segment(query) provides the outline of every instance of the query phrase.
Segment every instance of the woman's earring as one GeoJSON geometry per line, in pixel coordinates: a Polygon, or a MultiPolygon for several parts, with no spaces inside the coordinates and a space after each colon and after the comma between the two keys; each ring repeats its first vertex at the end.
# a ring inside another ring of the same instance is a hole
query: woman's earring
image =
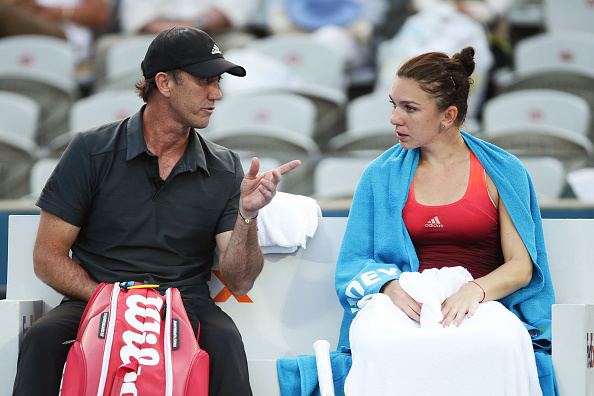
{"type": "Polygon", "coordinates": [[[445,125],[442,124],[441,127],[443,130],[445,127],[445,125]]]}

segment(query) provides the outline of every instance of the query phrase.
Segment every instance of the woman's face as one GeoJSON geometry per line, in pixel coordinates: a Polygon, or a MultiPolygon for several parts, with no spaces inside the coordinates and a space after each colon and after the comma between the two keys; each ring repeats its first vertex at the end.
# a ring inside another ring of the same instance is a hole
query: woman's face
{"type": "Polygon", "coordinates": [[[390,97],[393,107],[390,121],[394,128],[401,146],[406,149],[411,149],[425,146],[429,144],[439,135],[440,131],[443,114],[437,110],[435,100],[426,92],[421,89],[416,81],[408,78],[403,78],[396,76],[390,92],[390,97]]]}

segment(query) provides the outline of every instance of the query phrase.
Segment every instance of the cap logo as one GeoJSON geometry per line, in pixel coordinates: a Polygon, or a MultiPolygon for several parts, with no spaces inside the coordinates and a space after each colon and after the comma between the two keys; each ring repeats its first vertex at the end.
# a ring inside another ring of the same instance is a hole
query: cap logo
{"type": "Polygon", "coordinates": [[[222,56],[222,53],[216,44],[214,45],[213,46],[213,47],[211,51],[211,54],[221,54],[222,56]]]}

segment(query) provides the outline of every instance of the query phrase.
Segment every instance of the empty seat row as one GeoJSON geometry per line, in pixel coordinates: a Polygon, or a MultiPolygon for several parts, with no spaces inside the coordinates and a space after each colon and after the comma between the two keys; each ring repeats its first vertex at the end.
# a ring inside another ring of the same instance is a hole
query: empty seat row
{"type": "MultiPolygon", "coordinates": [[[[350,102],[347,108],[347,130],[329,141],[327,152],[323,154],[313,138],[315,130],[316,107],[311,101],[299,95],[282,92],[269,92],[258,95],[237,95],[219,102],[207,128],[201,132],[205,138],[235,150],[243,156],[271,157],[280,161],[301,159],[304,163],[299,173],[307,180],[313,171],[313,163],[327,155],[376,156],[397,143],[389,118],[391,105],[386,97],[375,94],[362,96],[350,102]]],[[[520,156],[552,156],[562,160],[569,171],[585,166],[585,161],[592,153],[592,142],[586,137],[591,118],[590,109],[583,99],[571,94],[549,90],[526,90],[497,96],[486,103],[482,129],[479,134],[484,138],[520,156]]],[[[143,103],[132,91],[105,91],[77,101],[69,115],[70,130],[50,142],[56,157],[61,153],[75,133],[96,125],[126,117],[137,111],[143,103]]],[[[1,124],[17,129],[11,134],[5,133],[0,136],[11,136],[18,150],[18,141],[25,141],[33,126],[6,121],[1,124]]],[[[21,107],[32,114],[23,118],[34,119],[35,106],[25,106],[30,100],[24,97],[21,107]]],[[[11,99],[17,94],[5,93],[0,98],[6,97],[15,108],[20,101],[11,99]]],[[[31,164],[35,156],[30,150],[20,150],[29,154],[31,164]]],[[[17,113],[17,109],[9,110],[9,116],[17,113]]],[[[29,138],[29,148],[34,145],[29,138]]],[[[10,109],[9,105],[0,108],[10,109]]]]}
{"type": "MultiPolygon", "coordinates": [[[[58,136],[68,131],[68,112],[75,101],[81,97],[75,74],[75,59],[72,49],[65,41],[54,38],[34,35],[0,38],[0,90],[22,93],[37,101],[40,106],[39,129],[35,140],[38,145],[45,147],[58,136]]],[[[298,76],[298,78],[277,80],[275,85],[269,86],[265,90],[278,90],[294,93],[310,99],[317,107],[316,131],[320,141],[329,140],[328,134],[335,133],[343,118],[343,108],[347,99],[344,81],[345,62],[341,55],[321,43],[315,41],[307,34],[273,36],[255,41],[244,51],[260,55],[249,59],[260,59],[262,63],[274,64],[287,70],[286,75],[298,76]]],[[[135,83],[142,79],[140,64],[154,35],[139,35],[118,39],[106,49],[104,59],[104,71],[92,89],[93,93],[124,89],[133,91],[135,83]]],[[[271,77],[259,75],[260,66],[256,64],[252,67],[249,79],[271,77]]],[[[262,84],[255,84],[261,92],[262,84]]],[[[242,56],[236,51],[236,56],[242,56]]]]}

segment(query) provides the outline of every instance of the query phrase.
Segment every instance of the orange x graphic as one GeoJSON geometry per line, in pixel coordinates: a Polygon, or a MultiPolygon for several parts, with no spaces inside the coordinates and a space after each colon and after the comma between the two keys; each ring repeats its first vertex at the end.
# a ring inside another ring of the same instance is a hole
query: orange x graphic
{"type": "Polygon", "coordinates": [[[224,287],[214,298],[214,302],[223,302],[227,301],[229,297],[233,296],[238,302],[245,303],[254,303],[247,294],[243,296],[239,297],[235,296],[228,290],[223,281],[219,270],[212,270],[215,276],[220,280],[224,287]]]}

